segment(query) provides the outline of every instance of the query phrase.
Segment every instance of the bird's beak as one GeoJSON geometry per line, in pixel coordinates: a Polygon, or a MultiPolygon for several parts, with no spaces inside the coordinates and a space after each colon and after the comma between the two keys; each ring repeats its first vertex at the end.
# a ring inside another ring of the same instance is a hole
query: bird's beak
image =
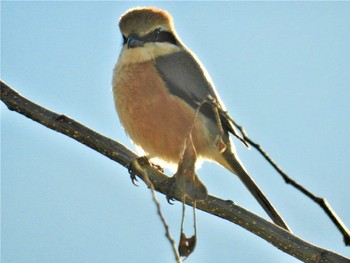
{"type": "Polygon", "coordinates": [[[142,47],[143,46],[145,42],[136,35],[133,34],[129,36],[127,40],[127,47],[130,48],[142,47]]]}

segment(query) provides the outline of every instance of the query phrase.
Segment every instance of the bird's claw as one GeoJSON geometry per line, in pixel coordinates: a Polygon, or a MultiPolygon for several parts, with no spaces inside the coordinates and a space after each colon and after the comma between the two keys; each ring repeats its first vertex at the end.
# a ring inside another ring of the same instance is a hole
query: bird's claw
{"type": "Polygon", "coordinates": [[[166,195],[167,202],[171,205],[175,205],[174,204],[175,199],[173,197],[169,197],[169,195],[166,195]]]}
{"type": "Polygon", "coordinates": [[[133,185],[137,187],[139,187],[139,186],[137,182],[138,182],[138,180],[135,174],[131,174],[130,177],[133,185]]]}
{"type": "Polygon", "coordinates": [[[128,172],[129,172],[132,183],[134,185],[138,187],[140,186],[135,182],[138,182],[136,168],[139,165],[150,164],[146,156],[142,156],[142,157],[135,158],[128,166],[128,172]]]}
{"type": "Polygon", "coordinates": [[[153,167],[162,172],[164,172],[163,168],[161,166],[151,163],[147,157],[146,156],[142,156],[142,157],[135,158],[128,166],[128,171],[130,175],[133,185],[138,186],[140,186],[135,182],[138,182],[138,180],[136,176],[140,177],[146,183],[149,188],[151,183],[148,178],[143,176],[141,172],[141,174],[137,172],[139,168],[140,168],[144,165],[149,165],[153,167]]]}
{"type": "Polygon", "coordinates": [[[133,162],[129,164],[128,167],[128,173],[130,174],[130,178],[132,182],[133,185],[138,187],[139,185],[135,182],[138,182],[138,180],[136,176],[136,174],[133,167],[133,162]]]}
{"type": "Polygon", "coordinates": [[[177,186],[176,182],[176,178],[173,176],[173,177],[166,179],[161,183],[165,185],[166,193],[166,199],[169,204],[173,205],[175,200],[175,194],[177,186]]]}

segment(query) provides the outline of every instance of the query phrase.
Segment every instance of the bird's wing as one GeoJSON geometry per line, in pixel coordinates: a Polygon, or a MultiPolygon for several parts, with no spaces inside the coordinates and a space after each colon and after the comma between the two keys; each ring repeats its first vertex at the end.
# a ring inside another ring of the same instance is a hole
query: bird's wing
{"type": "Polygon", "coordinates": [[[172,54],[158,57],[155,61],[155,65],[163,80],[165,82],[170,93],[182,99],[192,107],[197,108],[199,103],[203,102],[205,100],[210,96],[217,100],[218,97],[209,79],[205,76],[201,66],[189,52],[184,50],[172,54]]]}
{"type": "MultiPolygon", "coordinates": [[[[223,107],[213,85],[210,80],[205,74],[205,69],[200,64],[187,50],[177,52],[167,55],[157,57],[155,60],[155,66],[161,77],[166,84],[169,92],[183,100],[196,110],[198,109],[199,105],[210,97],[216,101],[218,107],[218,111],[222,127],[224,131],[229,132],[236,136],[238,138],[247,146],[243,139],[238,134],[235,130],[228,114],[225,112],[223,107]]],[[[205,104],[200,110],[204,115],[216,123],[217,123],[217,118],[213,109],[209,104],[205,104]]]]}

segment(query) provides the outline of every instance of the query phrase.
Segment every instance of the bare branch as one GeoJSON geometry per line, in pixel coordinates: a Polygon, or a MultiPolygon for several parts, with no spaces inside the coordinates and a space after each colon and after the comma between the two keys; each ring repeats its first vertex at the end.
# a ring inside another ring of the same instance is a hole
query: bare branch
{"type": "MultiPolygon", "coordinates": [[[[206,199],[196,203],[198,209],[219,217],[239,225],[270,243],[279,249],[305,262],[345,262],[349,263],[350,259],[325,249],[321,248],[309,243],[256,215],[235,204],[231,201],[226,201],[210,195],[206,199]]],[[[78,141],[95,150],[126,167],[137,157],[134,153],[121,144],[110,139],[88,128],[68,117],[48,110],[28,100],[12,89],[8,85],[1,81],[1,100],[6,104],[9,109],[17,112],[49,128],[66,135],[78,141]]],[[[142,180],[142,173],[146,172],[156,191],[167,195],[167,189],[166,184],[161,183],[169,177],[145,163],[137,172],[142,180]]],[[[175,194],[174,198],[181,201],[181,196],[175,194]]],[[[192,205],[189,201],[188,205],[192,205]]]]}

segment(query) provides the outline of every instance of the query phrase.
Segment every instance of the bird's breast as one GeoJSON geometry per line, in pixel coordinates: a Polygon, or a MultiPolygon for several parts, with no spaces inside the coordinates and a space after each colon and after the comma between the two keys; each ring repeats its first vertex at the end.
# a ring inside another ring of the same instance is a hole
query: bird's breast
{"type": "Polygon", "coordinates": [[[114,73],[113,90],[116,107],[120,120],[126,131],[135,144],[139,146],[151,157],[157,157],[168,162],[177,163],[181,154],[186,136],[188,136],[193,128],[201,130],[200,136],[206,136],[201,126],[201,122],[195,120],[195,110],[184,101],[177,97],[170,94],[165,84],[157,72],[153,61],[143,62],[144,63],[117,65],[114,73]]]}

